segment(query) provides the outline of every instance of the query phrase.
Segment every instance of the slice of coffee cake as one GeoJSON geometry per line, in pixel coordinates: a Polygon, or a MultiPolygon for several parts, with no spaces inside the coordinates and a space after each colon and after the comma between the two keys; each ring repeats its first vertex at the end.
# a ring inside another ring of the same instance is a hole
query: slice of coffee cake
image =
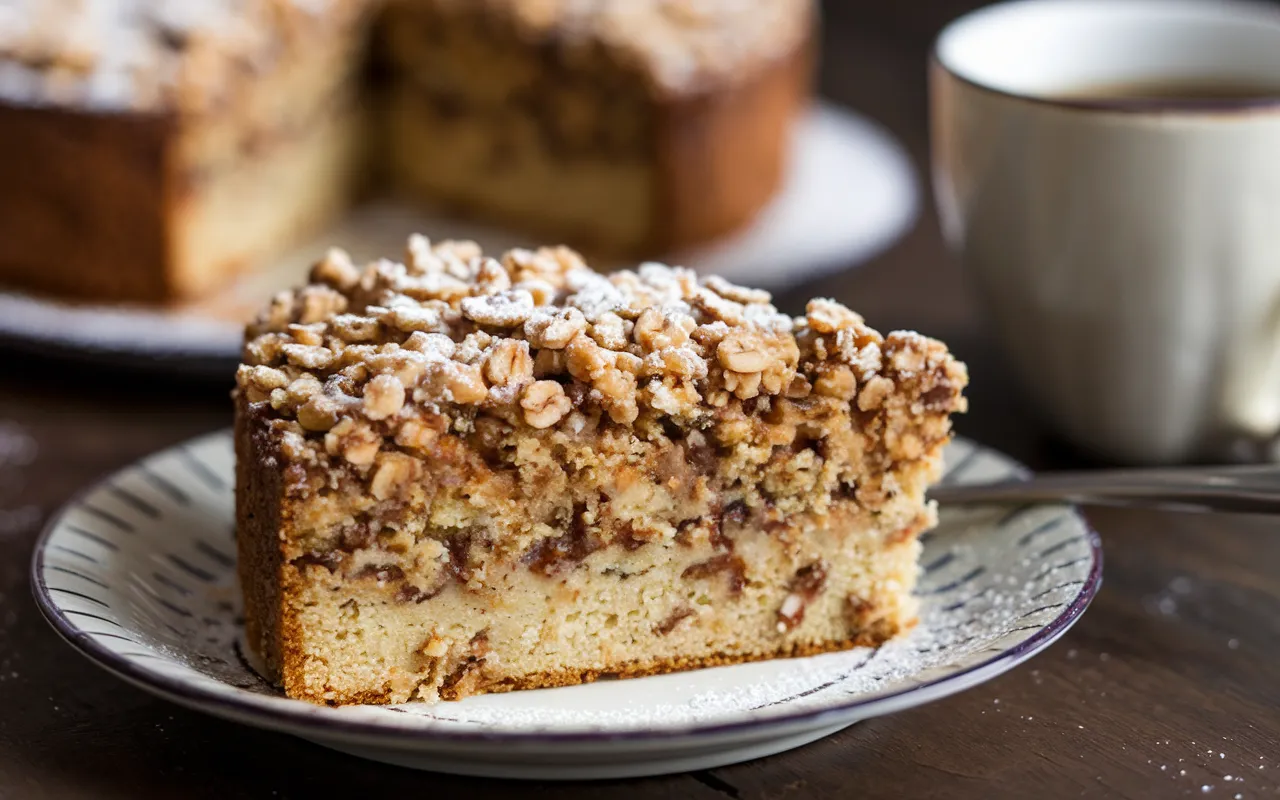
{"type": "Polygon", "coordinates": [[[559,685],[879,644],[913,624],[917,535],[935,521],[924,488],[938,473],[951,413],[964,409],[965,370],[940,343],[913,333],[878,334],[833,300],[813,300],[800,319],[778,314],[767,293],[655,264],[602,277],[567,249],[515,250],[494,261],[466,242],[430,243],[415,236],[402,263],[384,260],[359,268],[337,249],[314,267],[311,285],[276,297],[250,328],[237,382],[237,529],[248,641],[291,697],[332,704],[396,702],[559,685]]]}

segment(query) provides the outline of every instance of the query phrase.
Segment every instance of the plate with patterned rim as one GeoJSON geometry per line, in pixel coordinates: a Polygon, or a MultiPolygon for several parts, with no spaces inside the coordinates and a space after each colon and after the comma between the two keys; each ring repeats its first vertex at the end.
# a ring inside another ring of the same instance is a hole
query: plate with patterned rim
{"type": "MultiPolygon", "coordinates": [[[[913,707],[967,689],[1009,670],[1055,641],[1081,616],[1101,585],[1100,539],[1069,506],[942,510],[940,526],[924,537],[920,583],[921,623],[916,629],[882,647],[577,686],[475,697],[456,702],[328,709],[286,698],[253,670],[240,644],[233,534],[233,445],[225,430],[153,455],[86,490],[51,520],[37,544],[32,566],[33,591],[45,618],[72,647],[109,672],[173,702],[238,722],[293,734],[348,753],[401,765],[460,774],[541,779],[617,778],[704,769],[772,754],[811,742],[861,720],[913,707]]],[[[946,482],[978,482],[1026,474],[1015,461],[969,441],[959,439],[948,448],[946,482]]]]}

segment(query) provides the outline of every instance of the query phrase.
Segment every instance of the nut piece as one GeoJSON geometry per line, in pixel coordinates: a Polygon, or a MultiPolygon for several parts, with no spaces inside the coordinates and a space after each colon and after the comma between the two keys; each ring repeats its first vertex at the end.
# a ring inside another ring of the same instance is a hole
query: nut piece
{"type": "Polygon", "coordinates": [[[805,601],[799,594],[792,592],[787,595],[777,614],[776,629],[778,633],[787,633],[803,621],[805,609],[805,601]]]}
{"type": "Polygon", "coordinates": [[[357,284],[360,277],[360,273],[353,263],[351,257],[346,251],[339,248],[330,248],[323,259],[316,263],[312,268],[310,275],[310,281],[314,283],[323,283],[343,291],[349,290],[357,284]]]}
{"type": "Polygon", "coordinates": [[[285,388],[289,382],[287,375],[280,370],[264,366],[241,365],[237,372],[237,378],[239,385],[245,389],[250,402],[260,402],[268,397],[273,389],[285,388]]]}
{"type": "Polygon", "coordinates": [[[405,393],[403,384],[393,376],[384,374],[376,376],[366,384],[363,402],[364,413],[367,417],[374,420],[381,420],[392,416],[399,412],[404,405],[405,393]]]}
{"type": "Polygon", "coordinates": [[[768,355],[757,339],[747,334],[735,331],[726,336],[717,347],[717,357],[723,368],[739,373],[760,373],[768,366],[768,355]]]}
{"type": "Polygon", "coordinates": [[[806,314],[809,326],[818,333],[827,334],[862,323],[862,318],[843,305],[831,299],[818,298],[810,301],[806,307],[806,314]]]}
{"type": "MultiPolygon", "coordinates": [[[[534,303],[532,295],[523,289],[517,289],[494,294],[468,297],[461,300],[460,306],[464,316],[478,324],[504,328],[508,328],[527,323],[534,311],[534,303]]],[[[496,268],[505,274],[500,266],[496,268]]]]}
{"type": "Polygon", "coordinates": [[[630,424],[636,420],[639,412],[636,400],[637,383],[634,374],[617,369],[607,369],[593,380],[593,388],[600,393],[603,406],[613,421],[622,424],[630,424]]]}
{"type": "Polygon", "coordinates": [[[616,354],[603,348],[587,335],[578,335],[572,340],[564,351],[566,368],[570,374],[579,381],[590,382],[601,375],[610,368],[616,359],[616,354]]]}
{"type": "Polygon", "coordinates": [[[767,304],[771,302],[771,294],[765,290],[743,287],[732,283],[719,276],[713,275],[707,277],[703,282],[705,286],[726,299],[743,304],[767,304]]]}
{"type": "Polygon", "coordinates": [[[305,324],[299,323],[292,323],[286,326],[286,331],[296,344],[311,347],[318,347],[324,345],[324,334],[325,328],[324,324],[310,323],[305,324]]]}
{"type": "Polygon", "coordinates": [[[379,313],[379,319],[383,323],[404,332],[421,332],[425,334],[440,335],[449,329],[447,318],[449,309],[447,305],[437,301],[427,301],[420,305],[398,305],[379,313]]]}
{"type": "Polygon", "coordinates": [[[656,379],[652,380],[647,387],[650,397],[649,405],[672,416],[683,416],[689,414],[701,399],[699,394],[690,382],[669,377],[660,380],[656,379]]]}
{"type": "Polygon", "coordinates": [[[669,376],[687,379],[701,379],[707,376],[707,366],[706,361],[687,348],[668,348],[648,356],[641,364],[645,375],[669,376]]]}
{"type": "Polygon", "coordinates": [[[386,452],[377,457],[378,465],[370,483],[370,492],[377,500],[387,500],[403,491],[416,476],[418,463],[415,459],[402,453],[386,452]]]}
{"type": "Polygon", "coordinates": [[[602,347],[614,351],[623,350],[628,345],[628,338],[627,323],[614,312],[606,312],[595,318],[590,330],[590,335],[594,341],[602,347]]]}
{"type": "Polygon", "coordinates": [[[433,428],[419,420],[413,419],[404,422],[396,433],[395,442],[402,447],[424,450],[428,449],[439,436],[439,432],[433,428]]]}
{"type": "Polygon", "coordinates": [[[333,352],[321,346],[312,346],[300,344],[286,344],[281,348],[290,364],[307,369],[318,370],[327,368],[334,360],[333,352]]]}
{"type": "Polygon", "coordinates": [[[750,399],[758,396],[762,377],[760,372],[739,373],[727,370],[724,374],[724,385],[726,390],[732,392],[740,399],[750,399]]]}
{"type": "Polygon", "coordinates": [[[479,367],[474,365],[453,362],[446,364],[442,382],[445,390],[453,402],[463,405],[481,403],[487,396],[487,388],[481,378],[481,372],[479,367]]]}
{"type": "Polygon", "coordinates": [[[794,373],[780,364],[775,363],[763,372],[761,384],[764,394],[776,395],[781,393],[785,387],[789,385],[794,373]]]}
{"type": "Polygon", "coordinates": [[[543,349],[538,351],[534,361],[533,373],[535,377],[540,378],[553,377],[564,373],[566,369],[567,357],[565,351],[557,350],[543,349]]]}
{"type": "Polygon", "coordinates": [[[402,347],[406,350],[423,353],[436,360],[446,360],[451,358],[456,350],[456,344],[446,335],[438,333],[425,333],[418,331],[410,335],[405,341],[402,347]]]}
{"type": "Polygon", "coordinates": [[[297,409],[296,417],[299,424],[305,429],[311,431],[326,431],[330,429],[338,422],[338,409],[335,402],[321,394],[316,394],[297,409]]]}
{"type": "Polygon", "coordinates": [[[489,351],[484,361],[484,376],[491,385],[497,386],[520,385],[533,378],[533,360],[529,352],[528,342],[506,339],[496,343],[489,351]]]}
{"type": "Polygon", "coordinates": [[[475,280],[477,287],[487,294],[495,294],[511,288],[510,276],[504,267],[495,258],[482,258],[476,270],[475,280]]]}
{"type": "Polygon", "coordinates": [[[380,325],[378,320],[356,314],[339,314],[330,321],[330,330],[345,342],[354,343],[373,341],[378,337],[380,325]]]}
{"type": "Polygon", "coordinates": [[[513,289],[527,291],[531,296],[535,306],[543,306],[551,304],[556,298],[556,288],[549,283],[539,279],[523,280],[514,286],[513,289]]]}
{"type": "Polygon", "coordinates": [[[553,314],[544,312],[536,314],[523,325],[525,334],[532,346],[557,350],[562,349],[579,333],[586,329],[586,321],[582,312],[575,308],[565,308],[553,314]]]}
{"type": "Polygon", "coordinates": [[[654,308],[646,308],[636,320],[632,334],[636,342],[647,351],[651,352],[668,348],[680,347],[688,341],[690,332],[696,327],[694,320],[686,315],[667,315],[654,308]]]}
{"type": "Polygon", "coordinates": [[[746,322],[745,307],[740,303],[728,299],[706,288],[700,288],[690,300],[693,305],[702,311],[713,320],[717,320],[732,326],[742,325],[746,322]]]}
{"type": "Polygon", "coordinates": [[[800,375],[796,375],[787,386],[784,392],[784,396],[790,399],[801,399],[808,396],[811,392],[812,388],[808,380],[804,377],[800,375]]]}
{"type": "Polygon", "coordinates": [[[448,643],[434,632],[430,636],[425,639],[419,650],[422,655],[431,658],[442,658],[448,653],[448,643]]]}
{"type": "Polygon", "coordinates": [[[319,393],[323,391],[323,386],[316,377],[308,374],[303,374],[288,384],[285,391],[287,399],[293,406],[301,405],[319,393]]]}
{"type": "Polygon", "coordinates": [[[327,286],[314,285],[305,287],[298,292],[297,300],[300,307],[298,313],[298,322],[302,324],[311,324],[325,321],[346,310],[348,304],[347,297],[327,286]]]}
{"type": "Polygon", "coordinates": [[[326,451],[332,455],[340,455],[350,463],[356,466],[364,466],[372,463],[379,450],[381,439],[367,424],[359,423],[351,419],[344,419],[327,432],[324,441],[326,451]]]}
{"type": "Polygon", "coordinates": [[[572,404],[560,384],[554,381],[543,380],[532,383],[525,390],[519,405],[524,409],[526,422],[534,428],[545,429],[555,424],[571,410],[572,404]]]}
{"type": "Polygon", "coordinates": [[[839,364],[827,364],[820,368],[818,377],[812,388],[817,394],[845,401],[851,400],[857,392],[856,378],[849,367],[839,364]]]}
{"type": "Polygon", "coordinates": [[[439,266],[439,260],[432,251],[430,239],[422,234],[414,233],[408,237],[406,245],[406,265],[411,272],[422,273],[439,266]]]}
{"type": "Polygon", "coordinates": [[[790,584],[790,591],[784,600],[777,614],[777,631],[784,634],[793,630],[804,621],[806,608],[825,589],[828,575],[828,565],[822,561],[815,561],[797,571],[790,584]]]}
{"type": "Polygon", "coordinates": [[[893,380],[883,376],[876,376],[871,379],[862,389],[858,396],[857,401],[859,410],[867,412],[879,409],[887,398],[892,394],[894,387],[893,380]]]}

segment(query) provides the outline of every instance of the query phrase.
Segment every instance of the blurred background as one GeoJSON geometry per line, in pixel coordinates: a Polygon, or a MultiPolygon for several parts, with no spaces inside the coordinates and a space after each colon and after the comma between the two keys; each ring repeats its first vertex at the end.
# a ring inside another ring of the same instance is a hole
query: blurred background
{"type": "MultiPolygon", "coordinates": [[[[1043,797],[1092,796],[1156,797],[1195,793],[1225,766],[1240,775],[1239,754],[1249,753],[1247,797],[1280,794],[1273,776],[1257,771],[1256,753],[1275,751],[1280,629],[1280,551],[1271,520],[1098,509],[1088,515],[1107,543],[1107,584],[1081,625],[1028,668],[930,707],[868,723],[784,756],[724,770],[706,778],[677,777],[607,787],[611,797],[843,797],[854,784],[873,797],[1023,797],[1033,785],[1043,797]],[[1171,739],[1191,775],[1184,780],[1159,773],[1171,739]],[[1203,742],[1226,749],[1230,758],[1205,760],[1203,742]]],[[[163,704],[94,669],[58,642],[30,602],[25,573],[35,537],[48,516],[86,485],[152,452],[230,424],[232,374],[100,354],[86,359],[9,341],[0,351],[0,679],[0,743],[0,796],[242,797],[245,784],[279,788],[282,796],[422,792],[422,775],[338,759],[292,738],[232,726],[163,704]]],[[[969,366],[971,411],[957,419],[957,431],[1040,469],[1093,464],[1055,438],[1032,414],[986,330],[965,277],[944,245],[930,190],[926,63],[932,41],[946,22],[982,4],[968,0],[827,0],[822,3],[821,56],[816,85],[821,99],[864,116],[893,138],[912,166],[918,213],[896,241],[862,263],[852,263],[775,293],[775,305],[794,315],[813,296],[831,296],[856,309],[878,330],[910,328],[941,339],[969,366]]],[[[434,792],[484,797],[504,795],[511,786],[430,775],[434,792]]],[[[569,797],[577,789],[556,789],[536,796],[569,797]]]]}

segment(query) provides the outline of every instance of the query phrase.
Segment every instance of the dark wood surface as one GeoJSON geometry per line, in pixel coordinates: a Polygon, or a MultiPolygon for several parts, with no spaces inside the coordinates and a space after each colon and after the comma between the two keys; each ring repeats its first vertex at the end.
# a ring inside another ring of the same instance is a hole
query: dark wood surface
{"type": "MultiPolygon", "coordinates": [[[[690,775],[581,785],[498,782],[440,776],[366,763],[284,736],[211,719],[152,698],[98,670],[59,641],[38,615],[26,583],[33,541],[42,522],[83,485],[160,447],[229,424],[228,384],[183,384],[163,375],[123,374],[76,363],[14,356],[0,383],[0,798],[462,797],[779,798],[1280,797],[1280,532],[1272,519],[1114,511],[1089,512],[1106,548],[1105,586],[1088,614],[1062,641],[1026,665],[981,687],[931,705],[869,722],[787,754],[690,775]]],[[[1008,380],[966,293],[965,280],[945,254],[932,213],[926,210],[912,234],[870,264],[781,297],[780,304],[794,313],[811,294],[832,294],[860,310],[879,328],[914,327],[946,339],[971,366],[973,411],[959,423],[960,431],[1043,468],[1081,463],[1044,432],[1008,380]]],[[[828,4],[822,90],[875,117],[903,141],[922,170],[927,164],[923,64],[930,39],[941,23],[969,5],[961,0],[891,3],[839,1],[828,4]]]]}

